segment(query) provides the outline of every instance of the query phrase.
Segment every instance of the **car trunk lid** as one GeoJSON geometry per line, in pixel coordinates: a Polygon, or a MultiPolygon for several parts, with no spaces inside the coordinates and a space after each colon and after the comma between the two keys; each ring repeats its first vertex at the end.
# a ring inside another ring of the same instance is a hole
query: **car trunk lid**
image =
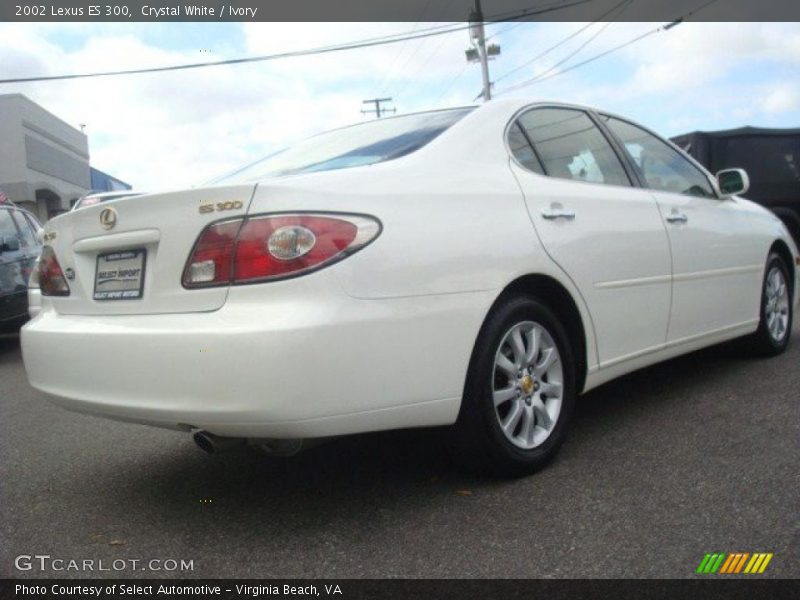
{"type": "Polygon", "coordinates": [[[222,287],[192,290],[183,289],[181,278],[186,262],[201,231],[212,221],[245,215],[256,186],[238,185],[131,197],[79,209],[56,218],[45,226],[45,242],[52,246],[70,287],[70,296],[49,298],[58,313],[81,315],[116,315],[211,311],[220,308],[226,300],[228,288],[222,287]]]}

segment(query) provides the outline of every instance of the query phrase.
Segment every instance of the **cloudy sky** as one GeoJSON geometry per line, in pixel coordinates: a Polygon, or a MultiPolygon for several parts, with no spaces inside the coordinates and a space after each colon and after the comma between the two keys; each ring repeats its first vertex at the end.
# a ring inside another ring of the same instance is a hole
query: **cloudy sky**
{"type": "MultiPolygon", "coordinates": [[[[179,72],[67,81],[0,85],[0,93],[21,92],[71,124],[86,124],[92,164],[145,190],[192,186],[267,154],[300,137],[367,118],[360,113],[362,99],[390,95],[399,113],[471,103],[480,90],[480,67],[465,61],[468,33],[459,31],[446,35],[333,54],[179,72]]],[[[570,101],[597,106],[629,116],[668,136],[699,128],[709,130],[747,125],[782,127],[800,127],[800,23],[687,23],[654,35],[582,68],[560,73],[565,68],[657,27],[657,23],[595,24],[537,61],[530,60],[585,25],[578,23],[497,23],[486,27],[491,42],[500,44],[503,52],[490,66],[497,94],[570,101]],[[548,71],[559,75],[509,92],[503,90],[548,71]],[[554,71],[550,68],[578,50],[575,55],[554,71]]],[[[0,79],[168,65],[280,52],[422,29],[436,24],[393,23],[205,24],[138,23],[134,24],[0,24],[0,79]]]]}

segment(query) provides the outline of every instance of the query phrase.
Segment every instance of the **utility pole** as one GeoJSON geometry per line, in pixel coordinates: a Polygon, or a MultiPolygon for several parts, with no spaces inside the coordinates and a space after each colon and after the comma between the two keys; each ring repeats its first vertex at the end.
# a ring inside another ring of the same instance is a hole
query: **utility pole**
{"type": "Polygon", "coordinates": [[[363,99],[362,104],[374,104],[374,109],[361,109],[362,114],[374,113],[378,119],[381,118],[382,114],[389,112],[396,113],[396,108],[382,108],[381,103],[387,103],[392,101],[391,96],[386,98],[376,98],[364,100],[363,99]]]}
{"type": "Polygon", "coordinates": [[[471,31],[473,40],[477,42],[479,58],[481,64],[483,87],[483,96],[485,102],[491,100],[491,84],[489,78],[488,59],[486,51],[483,17],[480,0],[475,0],[475,7],[471,20],[471,31]]]}
{"type": "Polygon", "coordinates": [[[485,40],[483,17],[480,0],[476,0],[474,9],[470,15],[470,35],[473,46],[466,51],[467,60],[471,62],[480,62],[481,66],[483,86],[482,96],[485,102],[491,100],[491,82],[489,76],[488,60],[490,56],[495,56],[500,54],[500,47],[495,44],[490,45],[487,52],[485,40]]]}

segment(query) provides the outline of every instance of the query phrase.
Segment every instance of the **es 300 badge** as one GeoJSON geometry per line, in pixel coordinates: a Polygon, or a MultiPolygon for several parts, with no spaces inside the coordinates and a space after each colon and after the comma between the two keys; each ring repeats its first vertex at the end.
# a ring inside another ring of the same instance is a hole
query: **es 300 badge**
{"type": "Polygon", "coordinates": [[[238,201],[226,201],[214,203],[206,202],[208,203],[201,203],[199,207],[199,214],[205,214],[215,212],[220,212],[234,210],[238,210],[243,208],[243,202],[236,200],[238,201]]]}

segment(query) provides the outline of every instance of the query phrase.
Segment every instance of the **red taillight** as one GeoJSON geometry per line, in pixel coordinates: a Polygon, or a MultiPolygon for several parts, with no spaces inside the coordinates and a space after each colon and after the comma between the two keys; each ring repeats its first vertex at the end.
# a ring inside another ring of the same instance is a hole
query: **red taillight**
{"type": "Polygon", "coordinates": [[[188,287],[204,287],[222,285],[227,285],[230,281],[233,253],[235,241],[242,224],[241,218],[236,220],[213,224],[204,230],[197,241],[183,274],[183,286],[188,287]]]}
{"type": "Polygon", "coordinates": [[[201,234],[184,270],[183,286],[191,288],[274,280],[299,275],[321,268],[348,256],[372,241],[380,231],[380,222],[370,217],[348,215],[283,214],[250,217],[209,226],[201,234]]]}
{"type": "Polygon", "coordinates": [[[51,246],[44,246],[37,266],[39,287],[43,296],[69,296],[70,290],[62,270],[53,250],[51,246]]]}

